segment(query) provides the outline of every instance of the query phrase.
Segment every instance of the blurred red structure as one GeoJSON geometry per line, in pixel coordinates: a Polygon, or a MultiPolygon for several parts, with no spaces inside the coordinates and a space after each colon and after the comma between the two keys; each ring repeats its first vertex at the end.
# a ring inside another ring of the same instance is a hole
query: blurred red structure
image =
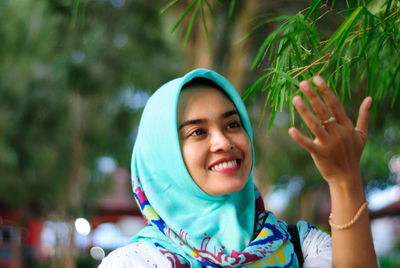
{"type": "MultiPolygon", "coordinates": [[[[16,211],[10,209],[0,203],[0,268],[29,267],[30,260],[37,262],[47,262],[51,256],[42,252],[42,239],[41,237],[45,219],[29,215],[22,215],[16,211]]],[[[140,212],[134,200],[131,188],[129,171],[120,167],[111,174],[112,181],[111,188],[109,193],[101,197],[94,207],[93,212],[90,218],[91,229],[95,230],[97,226],[103,223],[117,223],[127,216],[141,216],[140,212]]]]}
{"type": "Polygon", "coordinates": [[[130,184],[130,175],[128,170],[120,168],[113,172],[112,176],[113,180],[112,190],[106,195],[101,198],[97,204],[95,211],[91,219],[92,228],[94,229],[100,224],[106,222],[118,222],[121,217],[130,216],[140,216],[141,214],[139,209],[134,199],[130,184]]]}

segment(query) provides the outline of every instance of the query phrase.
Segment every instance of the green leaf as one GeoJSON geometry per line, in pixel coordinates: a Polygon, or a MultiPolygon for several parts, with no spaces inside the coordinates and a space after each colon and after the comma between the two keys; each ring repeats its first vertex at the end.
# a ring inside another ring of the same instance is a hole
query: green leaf
{"type": "Polygon", "coordinates": [[[295,54],[297,62],[302,65],[303,63],[303,58],[299,47],[300,43],[296,43],[292,37],[289,37],[289,39],[294,51],[295,51],[295,54]]]}
{"type": "Polygon", "coordinates": [[[268,92],[264,102],[263,107],[260,118],[259,119],[258,127],[260,127],[263,121],[263,120],[266,116],[266,115],[268,108],[268,104],[270,104],[269,99],[269,95],[271,94],[271,90],[270,92],[268,92]]]}
{"type": "Polygon", "coordinates": [[[232,17],[234,12],[234,10],[236,6],[236,0],[230,0],[229,9],[228,11],[229,17],[232,17]]]}
{"type": "Polygon", "coordinates": [[[267,130],[267,134],[269,133],[272,128],[276,118],[277,112],[278,111],[271,111],[270,116],[268,122],[267,130]]]}
{"type": "Polygon", "coordinates": [[[295,17],[291,15],[281,15],[283,16],[279,16],[271,18],[265,21],[267,22],[267,23],[279,21],[289,21],[293,19],[295,17]]]}
{"type": "Polygon", "coordinates": [[[292,84],[297,87],[299,86],[299,81],[292,77],[290,75],[283,71],[278,69],[274,69],[275,74],[276,73],[284,79],[292,84]]]}
{"type": "Polygon", "coordinates": [[[388,0],[386,5],[386,9],[385,12],[384,17],[388,16],[389,12],[391,8],[392,2],[392,0],[388,0]]]}
{"type": "Polygon", "coordinates": [[[205,30],[206,35],[207,39],[209,35],[208,30],[206,19],[206,17],[203,5],[201,5],[201,10],[202,18],[203,26],[205,30]]]}
{"type": "Polygon", "coordinates": [[[175,31],[182,22],[184,18],[185,18],[188,13],[192,8],[197,1],[198,0],[192,0],[191,2],[185,9],[182,13],[177,21],[173,27],[171,31],[172,33],[175,32],[175,31]]]}
{"type": "Polygon", "coordinates": [[[351,28],[360,16],[361,12],[364,8],[365,7],[361,6],[357,8],[351,13],[351,14],[341,25],[338,29],[331,37],[322,50],[325,51],[333,45],[336,41],[340,39],[343,40],[343,37],[349,32],[351,28]]]}
{"type": "Polygon", "coordinates": [[[186,30],[185,36],[184,39],[184,44],[187,44],[188,41],[194,25],[195,21],[195,19],[200,9],[201,3],[200,1],[197,1],[197,4],[194,11],[193,12],[190,19],[188,27],[186,30]]]}
{"type": "Polygon", "coordinates": [[[165,6],[165,7],[161,9],[160,13],[163,13],[168,9],[173,6],[178,2],[181,0],[174,0],[170,2],[165,6]]]}
{"type": "Polygon", "coordinates": [[[273,44],[274,43],[278,41],[289,37],[290,36],[294,35],[299,32],[304,31],[301,29],[297,29],[299,30],[289,32],[282,35],[278,35],[285,29],[283,28],[278,28],[277,30],[272,33],[265,39],[263,43],[259,49],[253,62],[250,69],[254,69],[256,66],[258,64],[264,59],[270,48],[273,44]]]}
{"type": "Polygon", "coordinates": [[[78,24],[82,29],[85,19],[85,6],[84,8],[85,2],[84,4],[82,0],[74,0],[73,4],[72,15],[71,24],[74,29],[78,24]]]}
{"type": "Polygon", "coordinates": [[[313,20],[314,20],[318,17],[319,11],[321,4],[322,1],[320,0],[312,0],[310,7],[305,15],[305,17],[306,19],[312,16],[313,16],[313,20]]]}
{"type": "Polygon", "coordinates": [[[215,14],[213,9],[211,5],[209,4],[208,0],[203,0],[206,4],[209,10],[212,17],[215,18],[215,14]]]}
{"type": "Polygon", "coordinates": [[[261,84],[264,80],[269,74],[269,73],[263,75],[254,82],[242,95],[243,102],[244,101],[252,94],[253,92],[259,88],[261,84]]]}

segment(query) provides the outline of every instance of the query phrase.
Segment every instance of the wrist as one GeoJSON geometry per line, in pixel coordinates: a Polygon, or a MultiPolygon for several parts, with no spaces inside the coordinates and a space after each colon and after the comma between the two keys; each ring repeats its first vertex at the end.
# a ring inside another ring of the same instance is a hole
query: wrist
{"type": "Polygon", "coordinates": [[[363,191],[363,185],[362,178],[360,172],[355,172],[355,173],[338,176],[334,178],[327,180],[328,185],[330,189],[336,189],[342,191],[359,191],[359,190],[363,191]]]}
{"type": "Polygon", "coordinates": [[[352,220],[361,206],[366,202],[366,198],[364,192],[363,186],[360,178],[353,179],[351,180],[347,180],[340,182],[330,183],[329,187],[331,198],[331,215],[329,219],[332,224],[333,222],[335,226],[343,227],[341,225],[345,226],[353,224],[352,220]]]}
{"type": "Polygon", "coordinates": [[[336,199],[344,201],[349,200],[361,202],[361,203],[365,201],[365,197],[363,183],[362,184],[361,174],[355,174],[346,178],[342,177],[340,180],[336,179],[328,182],[328,184],[331,196],[332,199],[336,199]]]}

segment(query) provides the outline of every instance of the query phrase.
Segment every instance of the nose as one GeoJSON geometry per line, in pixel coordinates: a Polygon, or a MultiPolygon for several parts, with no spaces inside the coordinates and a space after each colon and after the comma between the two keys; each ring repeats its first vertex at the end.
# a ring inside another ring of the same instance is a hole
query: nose
{"type": "Polygon", "coordinates": [[[230,137],[221,131],[214,131],[211,136],[211,140],[210,149],[212,152],[227,151],[231,150],[234,148],[233,143],[230,138],[230,137]]]}

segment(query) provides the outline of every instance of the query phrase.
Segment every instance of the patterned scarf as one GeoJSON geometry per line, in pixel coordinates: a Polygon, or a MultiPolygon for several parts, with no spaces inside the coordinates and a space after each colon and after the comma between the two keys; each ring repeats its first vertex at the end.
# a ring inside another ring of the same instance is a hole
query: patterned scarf
{"type": "MultiPolygon", "coordinates": [[[[186,168],[181,154],[177,126],[177,110],[179,94],[183,86],[193,78],[200,77],[208,79],[218,84],[235,105],[247,134],[252,142],[252,129],[246,109],[239,95],[232,85],[223,77],[212,71],[204,69],[196,69],[183,77],[175,79],[165,84],[152,95],[143,112],[133,152],[131,167],[134,196],[143,214],[149,225],[136,235],[130,242],[144,241],[153,246],[169,260],[173,267],[298,267],[298,265],[285,223],[277,220],[271,212],[265,211],[263,201],[255,187],[251,174],[243,190],[239,192],[222,196],[212,196],[202,191],[193,181],[186,168]]],[[[304,237],[310,227],[307,223],[299,222],[300,237],[304,237]]]]}

